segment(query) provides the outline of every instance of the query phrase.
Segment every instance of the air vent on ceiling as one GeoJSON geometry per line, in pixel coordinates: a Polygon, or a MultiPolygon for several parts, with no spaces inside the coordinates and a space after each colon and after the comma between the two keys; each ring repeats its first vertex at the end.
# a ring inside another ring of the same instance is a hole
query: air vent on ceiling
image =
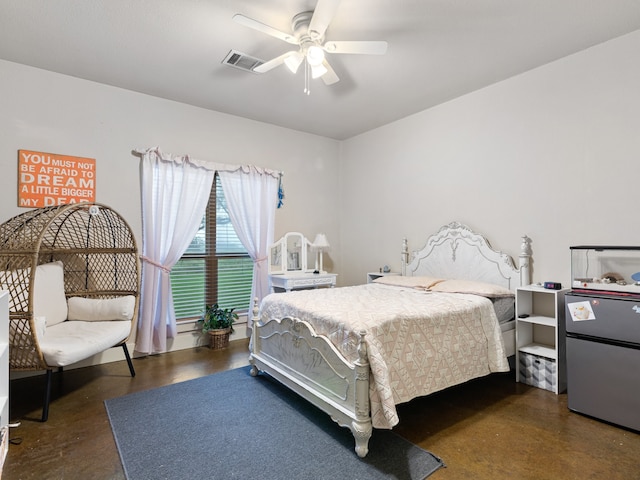
{"type": "Polygon", "coordinates": [[[224,59],[222,63],[229,66],[243,70],[253,72],[253,69],[260,65],[264,64],[264,61],[234,50],[231,50],[224,59]]]}

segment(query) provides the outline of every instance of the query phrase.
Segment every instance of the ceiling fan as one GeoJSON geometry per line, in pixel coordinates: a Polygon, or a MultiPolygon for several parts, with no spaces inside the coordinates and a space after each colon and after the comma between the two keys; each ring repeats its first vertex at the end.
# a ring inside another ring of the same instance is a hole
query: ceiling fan
{"type": "Polygon", "coordinates": [[[305,63],[305,93],[309,94],[309,87],[308,78],[321,78],[327,86],[339,82],[339,78],[325,57],[325,53],[383,55],[387,49],[387,41],[325,41],[325,33],[339,5],[340,0],[318,0],[315,10],[302,12],[294,16],[292,20],[292,33],[286,33],[241,14],[236,14],[233,18],[236,22],[297,46],[297,49],[289,51],[254,68],[255,73],[264,73],[284,63],[292,73],[296,73],[301,64],[305,63]]]}

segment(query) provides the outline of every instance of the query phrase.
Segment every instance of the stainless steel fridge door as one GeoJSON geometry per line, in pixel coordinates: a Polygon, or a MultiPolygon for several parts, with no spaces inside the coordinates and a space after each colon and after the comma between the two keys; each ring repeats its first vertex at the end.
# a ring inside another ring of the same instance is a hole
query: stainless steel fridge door
{"type": "Polygon", "coordinates": [[[565,298],[566,312],[566,332],[632,343],[640,345],[640,300],[600,297],[585,295],[567,294],[565,298]]]}
{"type": "Polygon", "coordinates": [[[568,337],[566,342],[567,354],[568,409],[635,430],[640,430],[640,358],[640,350],[638,349],[568,337]]]}

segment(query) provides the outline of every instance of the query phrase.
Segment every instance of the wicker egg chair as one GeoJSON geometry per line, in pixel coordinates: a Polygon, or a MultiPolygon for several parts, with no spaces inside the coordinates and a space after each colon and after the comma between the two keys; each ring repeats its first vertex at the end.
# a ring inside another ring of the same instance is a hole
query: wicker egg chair
{"type": "Polygon", "coordinates": [[[34,282],[38,265],[62,262],[64,275],[64,290],[63,303],[72,297],[106,300],[127,296],[135,296],[130,325],[125,322],[124,327],[127,338],[107,347],[122,346],[132,378],[136,374],[125,342],[133,332],[139,303],[140,267],[135,238],[129,226],[121,216],[106,205],[84,202],[82,203],[33,209],[7,220],[0,227],[0,288],[9,290],[10,332],[10,369],[14,371],[45,370],[45,391],[42,421],[47,421],[51,392],[52,372],[54,368],[61,372],[64,362],[49,366],[40,347],[37,319],[34,315],[34,282]]]}

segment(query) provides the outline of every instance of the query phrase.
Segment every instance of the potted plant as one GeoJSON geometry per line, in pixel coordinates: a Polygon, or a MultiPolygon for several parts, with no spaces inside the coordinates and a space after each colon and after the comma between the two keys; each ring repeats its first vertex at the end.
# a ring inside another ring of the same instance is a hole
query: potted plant
{"type": "Polygon", "coordinates": [[[209,334],[209,344],[211,349],[218,349],[227,348],[230,334],[233,332],[233,323],[238,319],[238,315],[234,312],[234,308],[221,308],[217,303],[212,305],[206,305],[202,316],[199,321],[202,325],[202,332],[209,334]]]}

